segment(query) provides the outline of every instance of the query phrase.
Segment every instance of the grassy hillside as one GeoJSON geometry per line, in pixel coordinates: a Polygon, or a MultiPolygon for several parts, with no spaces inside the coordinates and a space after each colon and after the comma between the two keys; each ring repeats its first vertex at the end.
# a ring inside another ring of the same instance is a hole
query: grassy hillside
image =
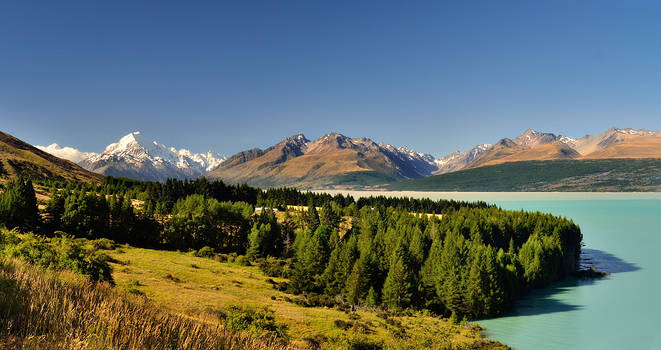
{"type": "Polygon", "coordinates": [[[70,161],[58,158],[40,150],[6,133],[0,132],[0,178],[13,177],[20,175],[35,179],[45,179],[65,181],[100,181],[104,176],[86,170],[70,161]]]}
{"type": "MultiPolygon", "coordinates": [[[[218,322],[218,317],[212,318],[203,314],[173,314],[142,297],[113,287],[112,279],[107,282],[91,282],[89,268],[77,269],[76,273],[70,270],[81,264],[86,264],[87,258],[103,256],[85,240],[55,239],[46,239],[32,235],[16,236],[14,232],[0,231],[0,349],[200,349],[288,349],[293,347],[276,338],[259,337],[218,322]],[[34,260],[35,266],[22,259],[34,260]],[[86,256],[79,255],[83,251],[87,251],[86,256]]],[[[96,261],[95,266],[106,265],[105,259],[96,261]]]]}
{"type": "Polygon", "coordinates": [[[390,190],[441,191],[657,191],[661,189],[661,159],[597,159],[593,160],[561,160],[516,162],[476,168],[419,179],[404,181],[386,186],[390,190]]]}
{"type": "Polygon", "coordinates": [[[256,308],[267,307],[274,312],[277,321],[285,323],[293,344],[307,349],[321,343],[323,348],[336,349],[352,349],[360,343],[357,339],[365,339],[364,344],[379,344],[392,349],[407,348],[458,349],[462,348],[479,349],[507,348],[483,338],[478,327],[473,325],[453,325],[445,320],[420,314],[386,315],[375,310],[358,309],[354,312],[325,307],[305,307],[297,303],[301,297],[273,289],[272,279],[279,283],[282,279],[266,277],[256,266],[246,266],[233,262],[220,262],[186,253],[126,247],[121,247],[109,253],[115,260],[113,276],[118,288],[144,294],[147,298],[175,313],[192,314],[217,314],[230,305],[243,305],[256,308]]]}

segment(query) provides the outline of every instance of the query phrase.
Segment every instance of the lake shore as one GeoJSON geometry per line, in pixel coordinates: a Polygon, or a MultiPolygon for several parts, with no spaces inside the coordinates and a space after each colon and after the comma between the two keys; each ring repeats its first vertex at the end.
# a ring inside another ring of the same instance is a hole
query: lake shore
{"type": "Polygon", "coordinates": [[[383,196],[392,197],[400,197],[429,198],[434,200],[445,199],[451,199],[465,201],[526,201],[549,200],[657,200],[661,200],[661,192],[439,192],[417,191],[392,191],[370,190],[327,190],[321,189],[311,191],[333,194],[351,195],[355,197],[383,196]]]}

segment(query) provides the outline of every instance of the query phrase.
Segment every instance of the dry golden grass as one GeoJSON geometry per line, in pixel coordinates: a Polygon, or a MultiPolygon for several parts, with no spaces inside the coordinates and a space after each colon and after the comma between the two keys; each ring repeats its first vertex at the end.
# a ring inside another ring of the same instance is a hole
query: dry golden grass
{"type": "Polygon", "coordinates": [[[257,339],[240,333],[227,331],[217,322],[202,321],[194,316],[174,315],[164,311],[143,297],[129,295],[104,284],[94,284],[82,277],[66,272],[55,272],[41,269],[17,260],[4,259],[0,261],[0,348],[5,349],[208,349],[284,349],[292,348],[275,340],[257,339]]]}

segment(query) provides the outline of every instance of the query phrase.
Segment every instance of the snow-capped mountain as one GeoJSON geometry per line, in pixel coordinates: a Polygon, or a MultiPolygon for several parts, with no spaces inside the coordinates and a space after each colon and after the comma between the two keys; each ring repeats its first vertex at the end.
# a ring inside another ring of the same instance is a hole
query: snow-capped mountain
{"type": "Polygon", "coordinates": [[[85,169],[106,175],[128,177],[142,180],[163,181],[169,178],[195,178],[214,169],[226,160],[226,156],[210,151],[206,153],[197,154],[185,149],[169,148],[155,141],[149,141],[139,132],[133,132],[121,138],[118,142],[108,145],[101,154],[92,154],[78,163],[85,169]]]}
{"type": "Polygon", "coordinates": [[[494,146],[490,144],[481,144],[467,151],[463,152],[456,151],[448,155],[441,158],[435,159],[435,163],[438,169],[433,174],[441,174],[460,170],[466,167],[477,158],[484,153],[490,150],[494,146]]]}

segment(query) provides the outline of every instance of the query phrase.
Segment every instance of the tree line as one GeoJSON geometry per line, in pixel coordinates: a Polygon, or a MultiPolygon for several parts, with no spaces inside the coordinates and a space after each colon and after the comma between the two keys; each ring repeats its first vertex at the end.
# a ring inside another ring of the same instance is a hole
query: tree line
{"type": "Polygon", "coordinates": [[[98,184],[40,182],[50,187],[50,198],[40,214],[31,180],[19,178],[9,182],[0,196],[0,225],[53,234],[58,231],[91,239],[103,237],[140,246],[150,246],[180,250],[205,249],[212,252],[245,254],[248,259],[255,261],[281,259],[286,269],[275,273],[290,279],[286,290],[298,294],[340,297],[350,304],[394,309],[401,308],[427,309],[439,314],[457,317],[476,318],[497,316],[510,309],[518,296],[533,288],[542,287],[562,278],[576,269],[582,238],[580,230],[571,220],[537,212],[508,211],[480,202],[472,203],[379,197],[355,199],[349,196],[312,193],[283,188],[264,191],[244,185],[227,185],[219,181],[210,182],[204,179],[189,181],[169,180],[163,184],[108,177],[98,184]],[[307,203],[307,210],[281,213],[273,209],[307,203]],[[442,219],[415,214],[424,212],[443,213],[442,219]],[[256,213],[254,206],[260,203],[264,208],[256,213]]]}

